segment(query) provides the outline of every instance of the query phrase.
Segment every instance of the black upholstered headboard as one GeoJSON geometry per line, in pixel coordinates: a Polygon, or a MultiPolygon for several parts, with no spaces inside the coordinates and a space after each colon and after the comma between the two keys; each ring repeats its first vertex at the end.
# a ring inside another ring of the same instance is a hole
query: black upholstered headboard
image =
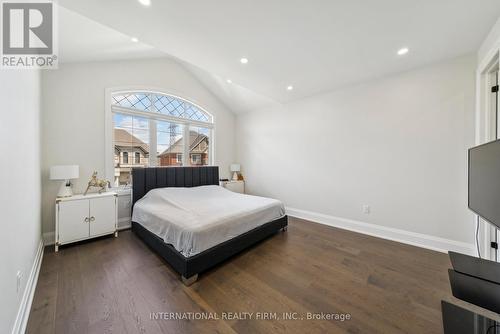
{"type": "Polygon", "coordinates": [[[219,170],[217,166],[202,166],[198,167],[161,167],[139,168],[132,168],[133,204],[144,196],[151,189],[167,187],[193,187],[207,185],[219,185],[219,170]]]}

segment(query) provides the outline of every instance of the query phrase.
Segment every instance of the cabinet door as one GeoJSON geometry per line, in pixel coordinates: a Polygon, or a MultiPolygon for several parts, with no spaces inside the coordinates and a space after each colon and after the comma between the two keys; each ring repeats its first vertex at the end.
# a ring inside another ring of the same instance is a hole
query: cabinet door
{"type": "Polygon", "coordinates": [[[104,197],[94,198],[90,200],[90,235],[93,236],[106,234],[115,232],[116,228],[116,203],[115,196],[108,196],[104,197]]]}
{"type": "Polygon", "coordinates": [[[63,201],[58,204],[58,227],[59,243],[65,243],[84,239],[89,237],[89,224],[88,220],[89,214],[89,200],[75,200],[73,201],[63,201]]]}

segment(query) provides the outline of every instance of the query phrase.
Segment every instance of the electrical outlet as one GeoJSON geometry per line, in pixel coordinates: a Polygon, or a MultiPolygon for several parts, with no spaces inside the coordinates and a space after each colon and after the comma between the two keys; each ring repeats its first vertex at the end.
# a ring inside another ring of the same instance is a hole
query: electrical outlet
{"type": "Polygon", "coordinates": [[[362,206],[363,213],[366,214],[370,214],[371,211],[371,207],[370,206],[365,204],[365,205],[362,206]]]}
{"type": "Polygon", "coordinates": [[[22,279],[23,275],[22,271],[18,271],[16,277],[17,279],[16,292],[19,293],[21,286],[22,279]]]}

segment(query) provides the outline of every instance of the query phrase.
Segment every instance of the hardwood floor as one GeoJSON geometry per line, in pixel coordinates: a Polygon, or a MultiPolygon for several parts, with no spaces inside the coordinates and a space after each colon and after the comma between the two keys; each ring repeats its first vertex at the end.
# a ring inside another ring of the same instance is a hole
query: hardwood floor
{"type": "Polygon", "coordinates": [[[106,238],[61,248],[60,253],[54,253],[51,247],[46,249],[31,311],[27,333],[272,333],[442,333],[440,299],[452,299],[447,275],[448,255],[296,219],[290,218],[288,231],[274,236],[206,273],[200,275],[199,281],[189,287],[184,287],[176,273],[130,231],[121,232],[118,238],[106,238]],[[228,312],[253,312],[252,319],[241,319],[188,320],[151,319],[151,312],[204,312],[220,318],[228,312]],[[342,313],[351,315],[351,320],[307,320],[307,313],[342,313]],[[256,320],[258,311],[262,315],[289,312],[299,318],[295,320],[256,320]]]}

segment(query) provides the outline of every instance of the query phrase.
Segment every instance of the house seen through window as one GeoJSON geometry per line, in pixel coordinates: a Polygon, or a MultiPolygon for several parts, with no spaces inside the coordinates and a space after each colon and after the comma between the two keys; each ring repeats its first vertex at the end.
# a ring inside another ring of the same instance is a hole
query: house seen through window
{"type": "Polygon", "coordinates": [[[211,138],[213,134],[213,117],[200,107],[184,99],[165,94],[149,92],[121,92],[112,94],[113,134],[114,158],[114,186],[129,185],[131,181],[131,171],[133,167],[162,166],[199,166],[211,164],[211,138]]]}

